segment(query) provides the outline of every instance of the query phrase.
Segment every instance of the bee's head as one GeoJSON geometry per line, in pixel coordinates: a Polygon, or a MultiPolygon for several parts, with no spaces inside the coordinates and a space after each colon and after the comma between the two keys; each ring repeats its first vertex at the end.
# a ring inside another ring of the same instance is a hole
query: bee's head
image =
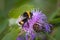
{"type": "Polygon", "coordinates": [[[28,19],[32,18],[32,13],[28,11],[27,11],[25,12],[24,12],[20,18],[21,20],[20,19],[19,24],[23,25],[24,23],[28,21],[28,19]]]}

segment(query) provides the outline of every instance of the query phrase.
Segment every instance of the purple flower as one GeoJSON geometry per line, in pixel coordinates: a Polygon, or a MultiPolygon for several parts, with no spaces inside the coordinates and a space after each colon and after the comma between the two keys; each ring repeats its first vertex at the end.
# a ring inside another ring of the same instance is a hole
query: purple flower
{"type": "MultiPolygon", "coordinates": [[[[40,33],[41,32],[45,32],[50,33],[51,31],[50,23],[49,25],[47,19],[46,15],[41,12],[42,11],[36,10],[35,11],[33,10],[30,12],[33,14],[31,20],[30,18],[27,22],[26,21],[22,27],[22,29],[24,29],[26,33],[25,38],[26,36],[26,40],[34,40],[37,35],[39,34],[42,39],[42,37],[40,33]]],[[[20,40],[19,36],[17,40],[20,40]]],[[[23,40],[22,38],[21,40],[23,40]]],[[[18,22],[19,22],[19,21],[18,20],[18,22]]]]}
{"type": "Polygon", "coordinates": [[[21,36],[19,35],[16,40],[26,40],[24,35],[21,36]]]}

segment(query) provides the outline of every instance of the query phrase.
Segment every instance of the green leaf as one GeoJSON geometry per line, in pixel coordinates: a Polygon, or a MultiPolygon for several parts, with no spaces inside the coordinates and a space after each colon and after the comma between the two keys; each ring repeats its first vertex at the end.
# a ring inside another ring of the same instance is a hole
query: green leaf
{"type": "Polygon", "coordinates": [[[3,21],[0,26],[0,35],[1,33],[2,32],[7,28],[8,24],[8,20],[7,19],[3,20],[3,21]]]}
{"type": "Polygon", "coordinates": [[[57,2],[57,0],[32,0],[30,3],[34,5],[36,8],[40,8],[41,11],[45,13],[47,14],[45,15],[51,14],[55,9],[56,11],[57,6],[56,8],[57,2]]]}
{"type": "Polygon", "coordinates": [[[10,14],[8,14],[10,18],[18,18],[18,16],[20,16],[23,12],[28,11],[29,11],[34,8],[34,6],[29,4],[25,4],[17,8],[13,8],[9,13],[10,14]]]}
{"type": "Polygon", "coordinates": [[[13,8],[16,8],[26,3],[26,2],[30,2],[27,0],[5,0],[5,10],[3,11],[8,12],[13,8]]]}
{"type": "Polygon", "coordinates": [[[60,40],[60,26],[56,27],[53,37],[57,40],[60,40]]]}
{"type": "Polygon", "coordinates": [[[60,23],[60,18],[56,18],[56,19],[51,20],[48,22],[55,24],[60,23]]]}
{"type": "Polygon", "coordinates": [[[20,30],[19,29],[15,27],[15,28],[12,29],[11,32],[10,32],[4,36],[5,37],[1,40],[16,40],[18,33],[20,30]]]}
{"type": "Polygon", "coordinates": [[[56,17],[60,12],[60,8],[55,11],[50,15],[48,20],[53,20],[55,16],[56,17]]]}
{"type": "Polygon", "coordinates": [[[8,19],[3,19],[5,20],[1,19],[2,23],[1,21],[0,25],[1,23],[0,28],[0,40],[4,37],[4,35],[8,33],[9,32],[8,29],[9,31],[8,23],[8,19]]]}
{"type": "Polygon", "coordinates": [[[57,40],[50,34],[46,33],[48,40],[57,40]]]}
{"type": "Polygon", "coordinates": [[[16,7],[18,7],[26,3],[27,2],[29,2],[29,0],[5,0],[5,9],[8,9],[6,10],[16,7]]]}

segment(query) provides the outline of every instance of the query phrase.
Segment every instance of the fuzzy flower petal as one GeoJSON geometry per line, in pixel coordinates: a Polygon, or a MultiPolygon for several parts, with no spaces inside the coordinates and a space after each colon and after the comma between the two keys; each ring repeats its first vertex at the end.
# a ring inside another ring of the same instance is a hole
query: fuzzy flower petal
{"type": "Polygon", "coordinates": [[[33,33],[29,34],[26,33],[26,40],[34,40],[36,36],[37,35],[33,33]]]}
{"type": "MultiPolygon", "coordinates": [[[[31,40],[34,40],[35,37],[38,35],[38,33],[36,31],[39,31],[39,33],[42,31],[49,33],[51,32],[51,27],[50,27],[50,24],[49,25],[47,19],[46,15],[42,13],[41,11],[37,10],[36,11],[31,11],[32,14],[33,14],[31,19],[28,20],[27,22],[24,23],[24,25],[22,26],[22,29],[24,29],[26,33],[26,36],[25,37],[26,37],[26,40],[29,40],[29,37],[31,40]],[[34,24],[37,24],[36,27],[33,27],[34,24]],[[35,28],[36,30],[34,30],[35,28]]],[[[18,39],[19,39],[19,36],[18,39]]],[[[23,39],[20,39],[23,40],[23,39]]],[[[40,35],[40,34],[39,34],[40,35]]]]}
{"type": "Polygon", "coordinates": [[[50,27],[47,21],[47,18],[45,14],[44,14],[40,11],[41,12],[37,11],[34,11],[33,14],[32,18],[28,20],[28,23],[27,25],[27,22],[23,25],[23,29],[25,29],[27,33],[29,30],[29,32],[33,31],[33,26],[35,23],[39,23],[37,24],[41,26],[38,27],[42,28],[43,24],[46,32],[50,32],[50,27]],[[29,25],[28,27],[28,24],[30,24],[29,25]]]}
{"type": "Polygon", "coordinates": [[[26,40],[24,35],[19,35],[16,40],[26,40]]]}

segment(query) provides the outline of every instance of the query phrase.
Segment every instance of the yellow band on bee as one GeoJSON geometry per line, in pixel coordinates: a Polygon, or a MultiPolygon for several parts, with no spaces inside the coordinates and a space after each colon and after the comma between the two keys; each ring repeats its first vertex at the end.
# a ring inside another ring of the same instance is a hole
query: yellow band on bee
{"type": "Polygon", "coordinates": [[[26,11],[29,17],[30,19],[30,12],[28,11],[26,11]]]}
{"type": "Polygon", "coordinates": [[[21,24],[24,24],[23,20],[22,22],[21,20],[21,24]]]}

